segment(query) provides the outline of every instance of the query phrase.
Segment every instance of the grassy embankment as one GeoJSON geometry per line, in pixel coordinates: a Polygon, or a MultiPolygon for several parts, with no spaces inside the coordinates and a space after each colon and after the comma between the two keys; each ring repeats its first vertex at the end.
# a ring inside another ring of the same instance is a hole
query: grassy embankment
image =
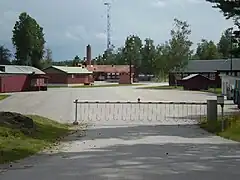
{"type": "Polygon", "coordinates": [[[224,116],[224,131],[222,131],[222,121],[220,117],[217,121],[211,123],[207,122],[206,118],[205,120],[204,120],[200,123],[200,127],[211,133],[218,135],[225,138],[240,142],[240,114],[238,113],[235,114],[226,116],[225,118],[224,116]]]}
{"type": "Polygon", "coordinates": [[[70,125],[65,124],[61,124],[47,118],[35,115],[29,115],[25,116],[17,113],[4,112],[0,112],[0,164],[15,161],[37,153],[46,148],[50,148],[57,142],[61,140],[61,138],[67,135],[73,131],[70,125]]]}

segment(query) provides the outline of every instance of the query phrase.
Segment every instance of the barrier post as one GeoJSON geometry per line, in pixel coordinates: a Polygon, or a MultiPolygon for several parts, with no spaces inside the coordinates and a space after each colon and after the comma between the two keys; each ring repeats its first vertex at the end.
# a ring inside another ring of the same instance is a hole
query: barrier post
{"type": "Polygon", "coordinates": [[[78,125],[79,124],[78,119],[78,114],[77,116],[78,112],[77,110],[78,108],[78,99],[77,99],[74,101],[75,105],[75,116],[74,120],[73,125],[78,125]]]}

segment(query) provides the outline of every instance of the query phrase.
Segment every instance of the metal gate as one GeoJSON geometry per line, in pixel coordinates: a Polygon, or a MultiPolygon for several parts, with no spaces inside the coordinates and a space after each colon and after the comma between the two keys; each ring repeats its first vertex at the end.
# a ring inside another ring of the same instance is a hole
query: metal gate
{"type": "Polygon", "coordinates": [[[207,102],[170,102],[158,101],[144,102],[139,100],[137,101],[81,101],[75,100],[75,122],[96,123],[96,124],[101,123],[112,125],[110,124],[122,124],[131,123],[135,124],[144,123],[167,124],[197,124],[202,119],[206,116],[207,110],[207,102]]]}
{"type": "MultiPolygon", "coordinates": [[[[86,123],[103,124],[113,125],[120,124],[136,124],[143,123],[166,124],[197,124],[201,120],[206,117],[207,113],[207,102],[180,102],[158,101],[142,101],[141,102],[139,98],[137,101],[81,101],[75,100],[75,122],[82,122],[86,123]]],[[[230,113],[236,111],[236,107],[232,104],[225,104],[224,108],[225,114],[230,113]]],[[[221,108],[222,107],[218,106],[218,112],[221,113],[221,108]]]]}

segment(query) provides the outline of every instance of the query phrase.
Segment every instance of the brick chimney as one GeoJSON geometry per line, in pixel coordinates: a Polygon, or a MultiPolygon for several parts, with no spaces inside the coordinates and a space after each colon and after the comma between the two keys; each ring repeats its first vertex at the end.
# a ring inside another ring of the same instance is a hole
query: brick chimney
{"type": "Polygon", "coordinates": [[[87,65],[91,65],[91,46],[89,45],[87,45],[86,50],[86,63],[87,65]]]}

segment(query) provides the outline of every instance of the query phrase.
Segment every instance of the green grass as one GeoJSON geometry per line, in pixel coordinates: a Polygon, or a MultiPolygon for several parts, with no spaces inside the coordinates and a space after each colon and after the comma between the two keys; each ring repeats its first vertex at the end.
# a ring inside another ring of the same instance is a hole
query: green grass
{"type": "Polygon", "coordinates": [[[219,95],[222,94],[222,89],[220,88],[210,88],[207,90],[203,90],[203,92],[207,92],[212,93],[219,95]]]}
{"type": "Polygon", "coordinates": [[[128,86],[138,86],[143,84],[107,84],[105,85],[91,85],[93,86],[89,85],[81,86],[75,86],[71,88],[89,88],[104,87],[113,87],[128,86]]]}
{"type": "Polygon", "coordinates": [[[203,120],[200,124],[200,127],[206,130],[207,131],[220,136],[224,138],[229,139],[240,142],[240,114],[236,114],[224,118],[224,130],[222,133],[222,122],[220,117],[219,120],[215,122],[209,123],[205,120],[207,119],[203,120]]]}
{"type": "Polygon", "coordinates": [[[70,125],[62,124],[56,122],[52,120],[40,116],[32,115],[28,115],[27,117],[31,118],[34,122],[36,126],[36,130],[30,134],[23,133],[20,129],[12,126],[13,125],[0,124],[0,164],[10,162],[21,159],[34,154],[46,148],[50,147],[62,137],[66,135],[71,132],[70,125]]]}
{"type": "Polygon", "coordinates": [[[146,87],[139,88],[141,89],[150,89],[163,90],[167,90],[176,89],[181,90],[184,88],[181,86],[150,86],[146,87]]]}
{"type": "Polygon", "coordinates": [[[0,95],[0,101],[5,99],[11,95],[0,95]]]}
{"type": "MultiPolygon", "coordinates": [[[[128,86],[139,86],[144,84],[103,84],[101,85],[82,85],[78,86],[66,87],[69,88],[90,88],[105,87],[113,87],[128,86]]],[[[65,86],[50,86],[47,88],[62,88],[65,86]]]]}
{"type": "MultiPolygon", "coordinates": [[[[178,87],[174,86],[149,86],[147,87],[142,87],[139,89],[149,89],[164,90],[169,90],[174,89],[183,90],[183,87],[181,86],[176,86],[178,87]]],[[[213,93],[219,95],[223,92],[222,91],[221,88],[210,88],[207,90],[202,90],[202,92],[206,92],[213,93]]]]}

